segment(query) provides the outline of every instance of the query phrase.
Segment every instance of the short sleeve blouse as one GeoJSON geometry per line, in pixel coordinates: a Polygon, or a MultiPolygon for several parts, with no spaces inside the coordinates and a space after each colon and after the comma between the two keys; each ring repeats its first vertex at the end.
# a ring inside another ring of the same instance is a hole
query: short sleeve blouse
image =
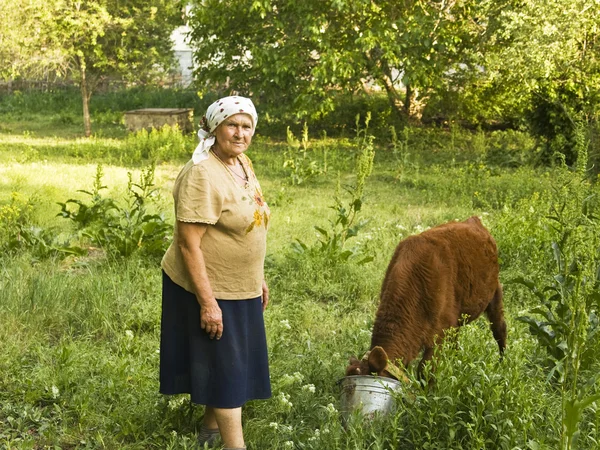
{"type": "MultiPolygon", "coordinates": [[[[209,158],[196,164],[191,161],[186,164],[179,174],[175,182],[173,192],[176,220],[183,222],[209,224],[200,244],[210,283],[216,299],[230,300],[254,298],[261,295],[264,275],[264,260],[266,252],[266,237],[270,216],[270,211],[264,199],[260,186],[252,168],[251,160],[243,154],[238,157],[248,175],[249,181],[245,187],[240,186],[222,161],[210,151],[209,158]]],[[[184,265],[182,255],[177,243],[177,227],[175,227],[173,242],[163,257],[162,267],[172,280],[190,292],[195,292],[184,265]]]]}

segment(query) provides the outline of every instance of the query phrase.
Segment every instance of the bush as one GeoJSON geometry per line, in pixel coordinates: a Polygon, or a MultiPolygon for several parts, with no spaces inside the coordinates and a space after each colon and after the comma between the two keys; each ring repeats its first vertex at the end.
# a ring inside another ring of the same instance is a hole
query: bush
{"type": "Polygon", "coordinates": [[[107,188],[102,183],[102,166],[98,165],[92,191],[79,191],[90,197],[89,203],[80,200],[70,199],[63,203],[59,203],[61,209],[60,216],[75,223],[79,232],[80,237],[85,237],[91,240],[92,244],[99,246],[111,254],[120,257],[127,257],[138,251],[148,256],[161,257],[169,246],[172,233],[172,226],[166,223],[163,216],[159,214],[148,214],[147,209],[148,204],[157,191],[154,185],[154,164],[142,172],[139,183],[132,182],[132,173],[128,171],[128,179],[126,206],[121,206],[115,199],[102,197],[100,191],[107,188]],[[74,205],[75,209],[71,210],[68,205],[74,205]]]}
{"type": "Polygon", "coordinates": [[[46,229],[39,226],[33,221],[33,213],[36,202],[33,198],[26,199],[18,193],[13,192],[9,204],[0,205],[0,252],[4,253],[13,254],[24,251],[29,251],[34,258],[44,258],[53,255],[61,254],[80,253],[79,249],[70,246],[66,243],[59,244],[52,229],[46,229]]]}
{"type": "Polygon", "coordinates": [[[487,165],[502,167],[511,167],[516,168],[536,163],[538,158],[536,141],[528,134],[524,132],[512,130],[496,131],[489,134],[486,139],[486,146],[487,150],[486,161],[487,165]]]}
{"type": "Polygon", "coordinates": [[[128,135],[124,144],[126,153],[123,154],[123,158],[133,161],[138,161],[144,159],[155,161],[162,160],[175,160],[189,158],[191,153],[190,148],[193,148],[192,138],[195,143],[195,138],[183,135],[177,126],[172,126],[166,125],[161,128],[148,131],[144,129],[128,135]]]}

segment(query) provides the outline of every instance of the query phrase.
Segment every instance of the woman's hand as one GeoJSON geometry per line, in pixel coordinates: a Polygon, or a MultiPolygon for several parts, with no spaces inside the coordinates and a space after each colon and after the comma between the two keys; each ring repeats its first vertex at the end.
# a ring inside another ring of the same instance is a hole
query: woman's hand
{"type": "Polygon", "coordinates": [[[265,280],[263,280],[262,285],[262,308],[263,312],[264,312],[269,302],[269,290],[267,284],[265,280]]]}
{"type": "Polygon", "coordinates": [[[200,316],[201,328],[206,331],[211,339],[220,339],[223,333],[223,329],[222,312],[215,300],[213,303],[206,306],[201,306],[200,311],[200,316]]]}

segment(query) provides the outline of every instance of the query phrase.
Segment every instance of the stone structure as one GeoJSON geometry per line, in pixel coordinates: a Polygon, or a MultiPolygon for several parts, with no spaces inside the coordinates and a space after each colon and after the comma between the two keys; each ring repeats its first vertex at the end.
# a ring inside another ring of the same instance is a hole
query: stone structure
{"type": "Polygon", "coordinates": [[[176,124],[183,133],[190,133],[194,132],[193,115],[193,109],[189,108],[146,108],[144,109],[133,110],[125,113],[125,125],[129,131],[137,131],[144,128],[149,130],[153,128],[158,129],[166,125],[175,126],[176,124]]]}

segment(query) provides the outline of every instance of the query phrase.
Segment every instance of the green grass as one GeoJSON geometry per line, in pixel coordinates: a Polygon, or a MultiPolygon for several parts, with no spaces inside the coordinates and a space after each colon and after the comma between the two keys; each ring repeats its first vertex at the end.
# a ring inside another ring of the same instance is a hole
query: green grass
{"type": "MultiPolygon", "coordinates": [[[[544,218],[559,169],[541,169],[526,165],[512,167],[491,151],[502,145],[520,156],[513,143],[526,137],[490,135],[485,138],[468,133],[414,130],[402,155],[379,138],[374,173],[367,179],[362,217],[371,220],[349,244],[375,257],[371,263],[332,261],[316,252],[295,253],[290,244],[298,238],[310,247],[316,242],[315,225],[328,229],[338,179],[342,184],[354,182],[353,166],[357,151],[349,140],[312,141],[309,156],[321,165],[327,147],[328,170],[299,185],[292,185],[290,171],[283,167],[285,144],[258,137],[249,152],[273,213],[269,234],[266,268],[273,301],[265,314],[273,391],[272,400],[250,402],[244,410],[245,436],[249,449],[557,449],[561,432],[561,399],[558,385],[546,380],[545,352],[516,317],[536,302],[517,285],[505,283],[505,308],[509,328],[507,354],[501,363],[485,318],[461,330],[457,347],[443,345],[438,352],[434,386],[423,390],[415,381],[408,389],[414,397],[398,398],[399,408],[396,414],[367,423],[354,416],[347,428],[341,426],[337,381],[342,377],[349,355],[362,355],[368,348],[381,280],[398,240],[445,221],[480,215],[497,240],[501,257],[501,279],[505,282],[519,275],[546,280],[551,272],[553,231],[544,218]]],[[[184,395],[171,398],[158,395],[158,356],[160,317],[160,269],[156,259],[135,255],[125,260],[95,248],[85,255],[37,257],[30,248],[0,255],[0,448],[131,449],[193,448],[194,435],[202,416],[202,407],[191,407],[184,395]]],[[[8,204],[13,191],[34,202],[30,223],[78,239],[70,223],[56,216],[61,208],[55,203],[86,196],[76,190],[91,189],[98,162],[103,164],[106,197],[124,199],[129,171],[136,177],[154,154],[127,156],[127,137],[116,125],[107,125],[106,136],[86,140],[78,139],[75,124],[46,121],[30,127],[10,112],[0,129],[0,206],[8,204]]],[[[160,193],[150,206],[173,222],[171,187],[186,155],[171,150],[177,138],[169,137],[158,158],[155,183],[160,193]]],[[[580,428],[579,448],[593,449],[598,447],[600,416],[595,406],[586,410],[580,428]]],[[[193,141],[184,141],[192,153],[193,141]]],[[[600,369],[597,361],[589,373],[600,369]]]]}

